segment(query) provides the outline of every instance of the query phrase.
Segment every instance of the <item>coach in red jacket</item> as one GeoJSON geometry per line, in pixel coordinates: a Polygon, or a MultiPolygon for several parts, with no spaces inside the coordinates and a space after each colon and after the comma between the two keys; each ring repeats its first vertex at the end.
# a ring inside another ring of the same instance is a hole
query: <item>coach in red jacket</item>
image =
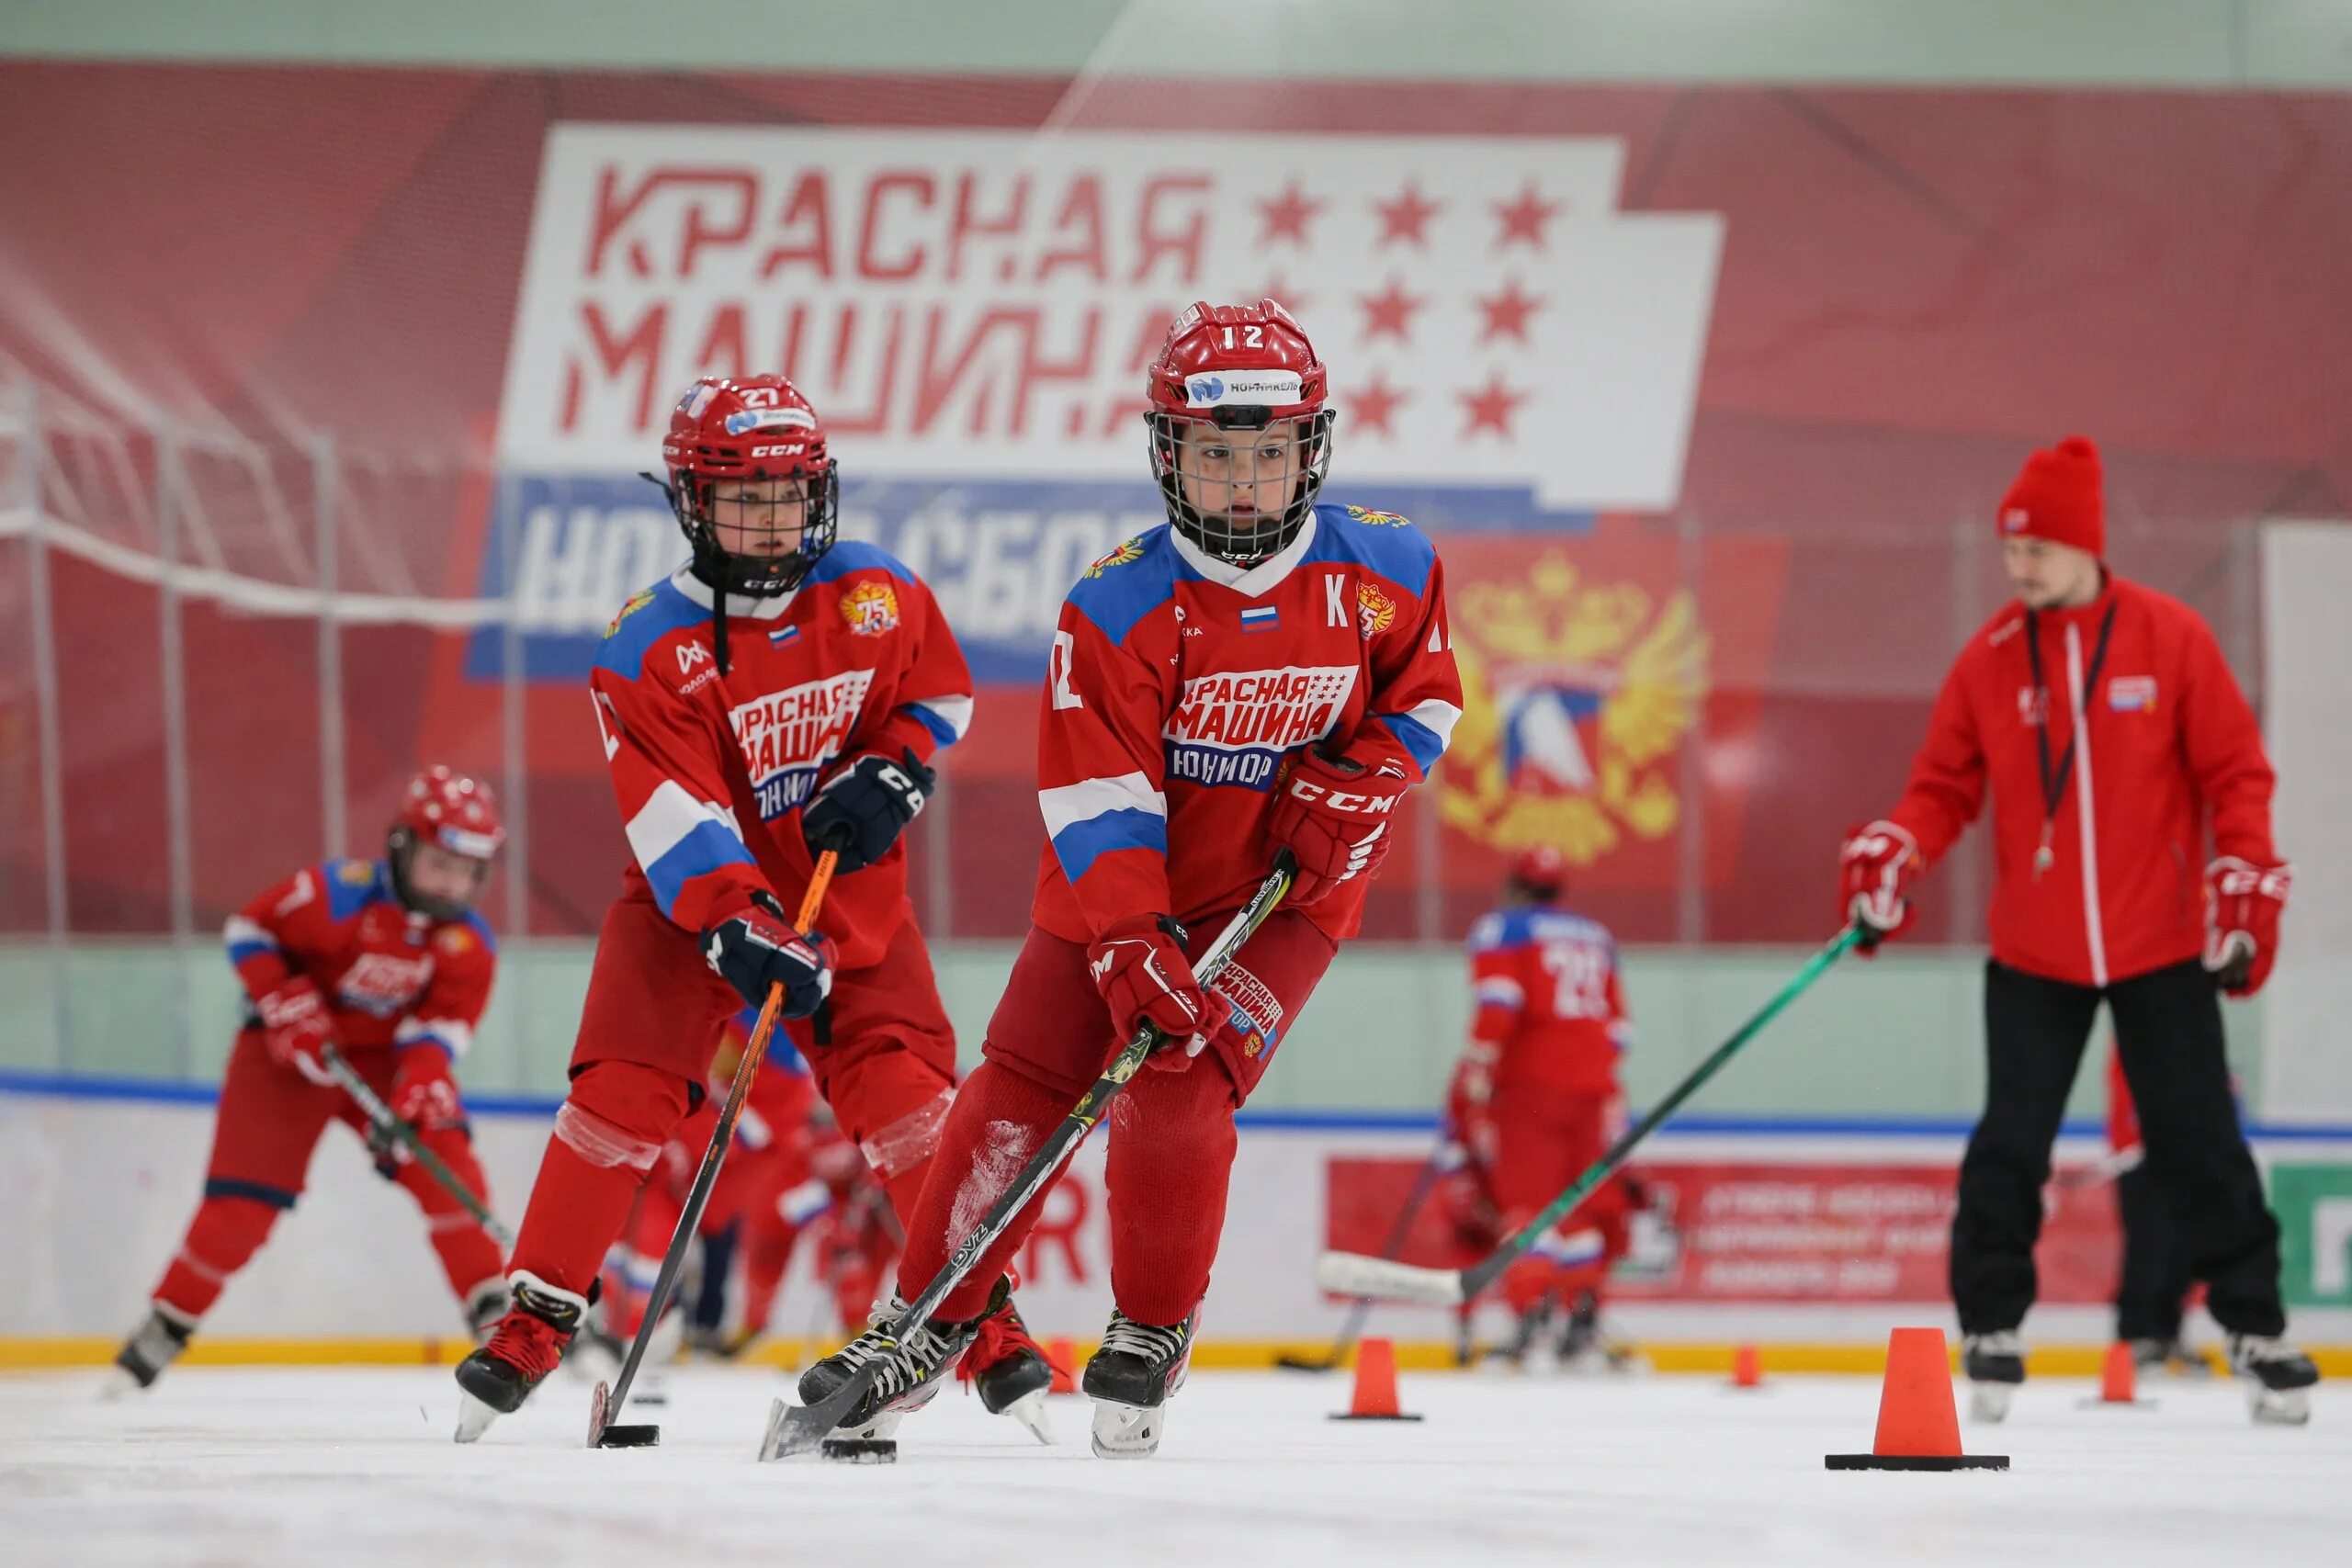
{"type": "Polygon", "coordinates": [[[2165,1190],[2213,1316],[2230,1332],[2233,1362],[2291,1417],[2317,1371],[2283,1338],[2278,1233],[2231,1099],[2217,988],[2242,997],[2258,990],[2271,968],[2290,876],[2269,837],[2274,777],[2255,719],[2208,626],[2189,607],[2107,570],[2100,460],[2090,441],[2075,436],[2029,459],[1997,513],[2005,566],[2017,596],[1972,637],[1945,680],[1905,794],[1891,812],[1851,835],[1842,849],[1842,911],[1878,939],[1907,925],[1906,889],[1975,819],[1990,789],[1997,873],[1986,984],[1987,1103],[1962,1163],[1950,1274],[1980,1416],[1997,1420],[2024,1370],[2018,1327],[2036,1293],[2033,1257],[2052,1144],[2100,1001],[2110,1007],[2119,1052],[2143,1121],[2147,1166],[2165,1190]]]}

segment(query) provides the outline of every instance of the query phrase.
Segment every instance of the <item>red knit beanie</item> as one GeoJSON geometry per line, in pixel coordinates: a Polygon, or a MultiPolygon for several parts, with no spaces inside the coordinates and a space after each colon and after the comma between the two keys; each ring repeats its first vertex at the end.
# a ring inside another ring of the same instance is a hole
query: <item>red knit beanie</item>
{"type": "Polygon", "coordinates": [[[2003,537],[2028,536],[2072,546],[2103,558],[2106,537],[2101,464],[2096,445],[2086,437],[2071,434],[2052,448],[2033,452],[2002,500],[1997,525],[2003,537]]]}

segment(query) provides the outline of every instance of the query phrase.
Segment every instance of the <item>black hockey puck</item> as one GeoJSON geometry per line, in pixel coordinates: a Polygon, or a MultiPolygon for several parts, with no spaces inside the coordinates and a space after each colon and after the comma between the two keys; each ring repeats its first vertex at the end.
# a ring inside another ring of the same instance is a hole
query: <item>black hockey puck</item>
{"type": "Polygon", "coordinates": [[[855,1464],[895,1464],[898,1455],[898,1446],[894,1438],[862,1439],[828,1438],[820,1445],[823,1459],[855,1464]]]}
{"type": "Polygon", "coordinates": [[[1885,1471],[1913,1471],[2009,1470],[2009,1455],[1917,1456],[1861,1454],[1830,1454],[1825,1456],[1826,1468],[1835,1471],[1881,1470],[1885,1471]]]}
{"type": "Polygon", "coordinates": [[[608,1426],[599,1434],[595,1446],[607,1449],[621,1448],[648,1448],[660,1445],[661,1427],[656,1424],[621,1424],[608,1426]]]}

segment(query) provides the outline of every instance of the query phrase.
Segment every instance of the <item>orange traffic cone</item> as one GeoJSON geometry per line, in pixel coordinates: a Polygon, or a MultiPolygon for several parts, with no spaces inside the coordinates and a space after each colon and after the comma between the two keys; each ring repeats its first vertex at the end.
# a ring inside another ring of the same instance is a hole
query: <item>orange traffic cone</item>
{"type": "Polygon", "coordinates": [[[1048,1341],[1046,1353],[1053,1375],[1048,1393],[1052,1394],[1068,1394],[1079,1392],[1074,1373],[1077,1363],[1073,1343],[1068,1337],[1057,1337],[1048,1341]]]}
{"type": "Polygon", "coordinates": [[[1962,1450],[1950,1359],[1941,1328],[1898,1328],[1892,1331],[1873,1450],[1871,1454],[1832,1454],[1825,1457],[1830,1470],[1916,1470],[2008,1469],[2007,1455],[1968,1455],[1962,1450]]]}
{"type": "Polygon", "coordinates": [[[1753,1344],[1741,1344],[1735,1348],[1732,1359],[1731,1387],[1739,1390],[1752,1390],[1759,1388],[1763,1382],[1759,1351],[1753,1344]]]}
{"type": "Polygon", "coordinates": [[[1367,1337],[1362,1341],[1357,1353],[1353,1391],[1350,1409],[1344,1413],[1334,1413],[1329,1418],[1336,1420],[1391,1420],[1419,1421],[1422,1416],[1402,1412],[1397,1389],[1393,1345],[1386,1337],[1367,1337]]]}
{"type": "Polygon", "coordinates": [[[2136,1392],[2136,1362],[2130,1343],[2119,1341],[2110,1345],[2103,1359],[2099,1394],[2097,1398],[2079,1402],[2084,1408],[2117,1407],[2152,1409],[2157,1402],[2139,1398],[2136,1392]]]}

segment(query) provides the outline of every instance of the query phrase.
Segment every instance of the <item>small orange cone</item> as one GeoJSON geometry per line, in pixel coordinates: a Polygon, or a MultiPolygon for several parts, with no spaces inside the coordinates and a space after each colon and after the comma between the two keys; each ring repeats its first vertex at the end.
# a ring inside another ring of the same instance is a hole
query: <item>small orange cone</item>
{"type": "Polygon", "coordinates": [[[1068,1337],[1057,1337],[1048,1342],[1046,1352],[1052,1373],[1052,1379],[1048,1393],[1052,1394],[1066,1394],[1078,1393],[1074,1373],[1077,1360],[1072,1341],[1068,1337]]]}
{"type": "Polygon", "coordinates": [[[1758,1389],[1762,1383],[1762,1372],[1759,1351],[1753,1344],[1741,1344],[1735,1348],[1732,1359],[1731,1387],[1741,1390],[1758,1389]]]}
{"type": "Polygon", "coordinates": [[[1873,1449],[1871,1454],[1832,1454],[1825,1457],[1830,1470],[1916,1470],[2008,1469],[2007,1455],[1968,1455],[1962,1450],[1949,1355],[1941,1328],[1898,1328],[1892,1331],[1873,1449]]]}
{"type": "Polygon", "coordinates": [[[1329,1418],[1336,1420],[1391,1420],[1419,1421],[1420,1415],[1402,1413],[1397,1389],[1393,1345],[1386,1337],[1367,1337],[1361,1342],[1356,1358],[1354,1386],[1350,1409],[1344,1413],[1334,1413],[1329,1418]]]}
{"type": "Polygon", "coordinates": [[[2118,1341],[2110,1345],[2103,1359],[2099,1395],[2096,1398],[2079,1402],[2083,1409],[2118,1407],[2146,1410],[2154,1408],[2157,1401],[2138,1397],[2136,1387],[2136,1361],[2129,1342],[2118,1341]]]}

